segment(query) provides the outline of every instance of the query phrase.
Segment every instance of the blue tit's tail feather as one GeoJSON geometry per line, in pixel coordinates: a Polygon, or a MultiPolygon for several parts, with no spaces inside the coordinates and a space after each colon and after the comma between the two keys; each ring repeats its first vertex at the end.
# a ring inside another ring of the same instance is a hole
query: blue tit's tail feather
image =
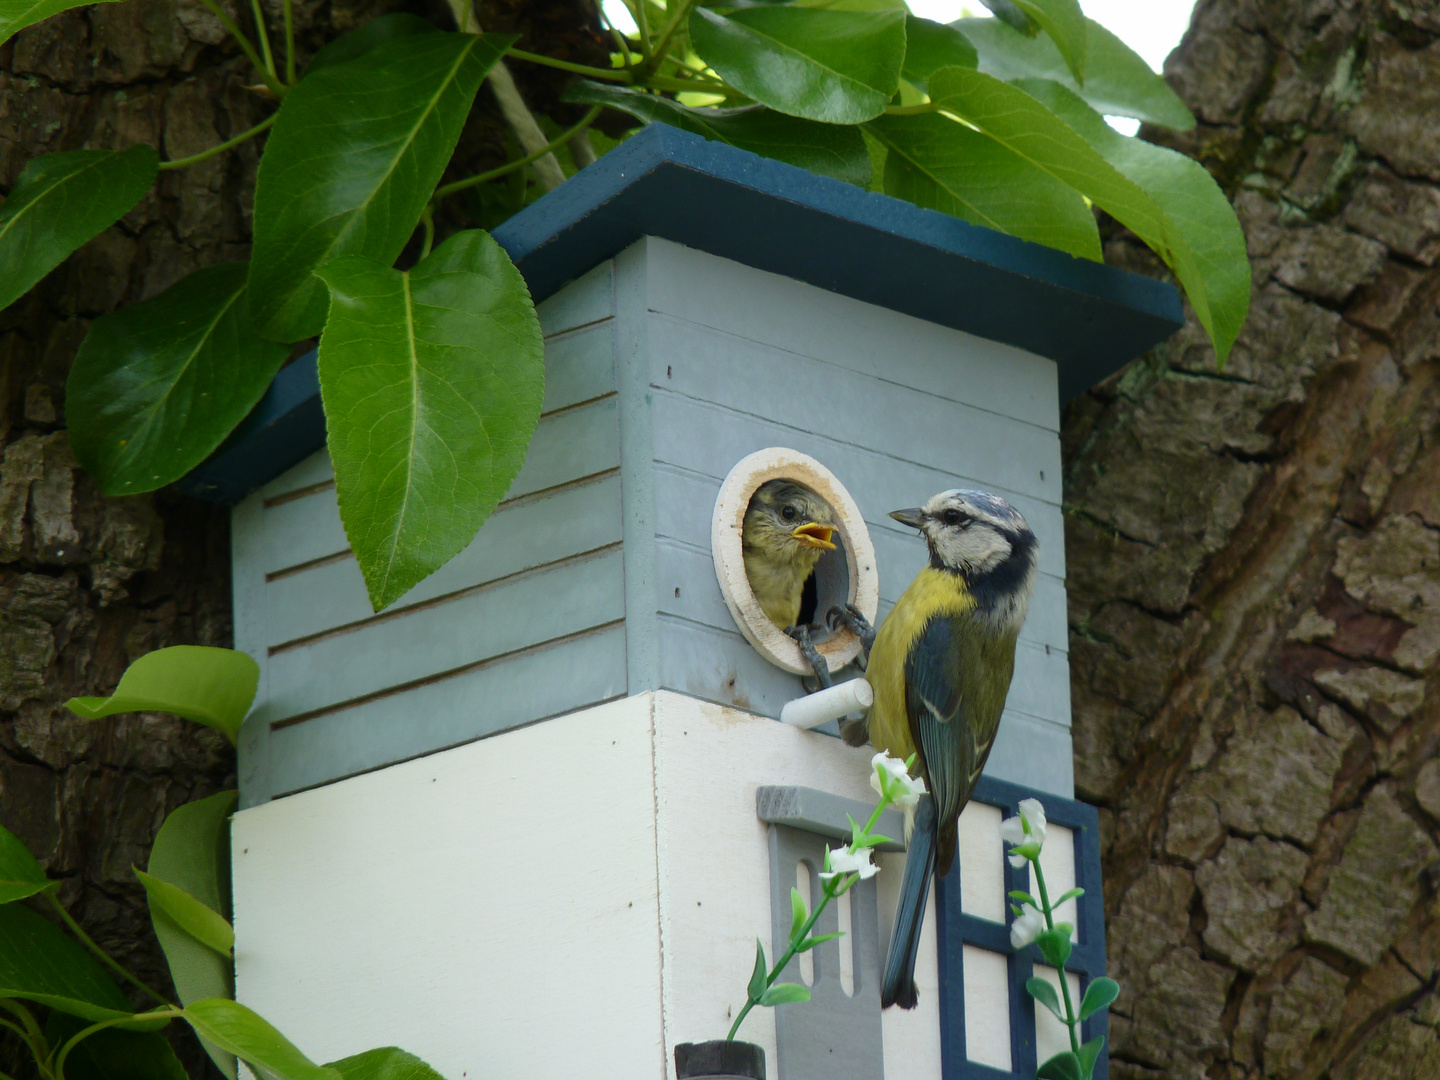
{"type": "Polygon", "coordinates": [[[937,817],[933,799],[923,795],[915,811],[915,827],[909,843],[907,858],[881,990],[882,1008],[895,1004],[906,1009],[914,1008],[919,1000],[914,974],[928,894],[936,860],[937,817]]]}

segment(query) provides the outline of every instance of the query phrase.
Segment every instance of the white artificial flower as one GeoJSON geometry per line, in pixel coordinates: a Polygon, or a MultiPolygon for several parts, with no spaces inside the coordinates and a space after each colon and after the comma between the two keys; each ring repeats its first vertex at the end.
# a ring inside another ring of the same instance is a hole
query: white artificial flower
{"type": "Polygon", "coordinates": [[[1034,942],[1041,932],[1045,930],[1044,915],[1030,903],[1024,903],[1020,915],[1016,917],[1011,926],[1010,934],[1013,947],[1018,950],[1034,942]]]}
{"type": "Polygon", "coordinates": [[[885,796],[887,787],[891,802],[902,809],[909,811],[914,809],[921,795],[926,793],[925,781],[910,776],[904,762],[882,751],[872,758],[871,785],[878,795],[885,796]]]}
{"type": "MultiPolygon", "coordinates": [[[[1002,840],[1012,845],[1033,844],[1038,847],[1043,846],[1046,836],[1046,818],[1043,806],[1038,800],[1032,798],[1023,800],[1019,804],[1020,816],[1007,819],[1000,825],[1000,833],[1002,840]]],[[[1016,856],[1011,855],[1011,864],[1019,868],[1025,861],[1022,856],[1017,863],[1016,856]]]]}
{"type": "Polygon", "coordinates": [[[839,849],[831,849],[829,858],[830,870],[820,874],[821,879],[828,882],[831,878],[848,873],[857,873],[862,881],[875,875],[879,868],[872,862],[872,849],[865,848],[853,853],[846,846],[839,849]]]}

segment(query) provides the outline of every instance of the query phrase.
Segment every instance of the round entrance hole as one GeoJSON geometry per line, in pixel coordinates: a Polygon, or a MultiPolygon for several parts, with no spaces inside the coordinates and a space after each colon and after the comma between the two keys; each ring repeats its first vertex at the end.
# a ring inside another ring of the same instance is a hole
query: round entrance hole
{"type": "MultiPolygon", "coordinates": [[[[762,610],[745,572],[741,535],[745,513],[755,492],[769,480],[785,479],[809,489],[829,505],[836,523],[835,550],[822,553],[802,600],[800,621],[821,622],[831,606],[852,603],[873,625],[878,609],[878,580],[874,548],[856,502],[832,472],[810,456],[788,448],[773,447],[754,452],[736,463],[722,485],[712,517],[712,552],[721,592],[737,625],[750,644],[771,663],[793,674],[808,675],[812,670],[795,641],[774,625],[762,610]]],[[[858,637],[846,628],[833,635],[821,628],[812,639],[833,673],[854,660],[861,648],[858,637]]]]}

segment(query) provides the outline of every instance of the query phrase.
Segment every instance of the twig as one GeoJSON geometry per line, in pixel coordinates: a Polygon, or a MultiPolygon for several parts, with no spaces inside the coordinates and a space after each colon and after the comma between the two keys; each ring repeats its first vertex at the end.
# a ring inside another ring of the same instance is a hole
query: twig
{"type": "Polygon", "coordinates": [[[169,170],[183,168],[193,165],[219,154],[242,143],[266,130],[274,124],[279,116],[277,112],[250,129],[216,146],[190,156],[160,163],[159,170],[169,170]]]}
{"type": "Polygon", "coordinates": [[[465,179],[453,182],[437,189],[431,201],[437,201],[457,192],[498,178],[534,162],[545,155],[551,153],[582,132],[598,115],[603,107],[595,105],[581,121],[549,143],[543,146],[528,156],[465,179]]]}

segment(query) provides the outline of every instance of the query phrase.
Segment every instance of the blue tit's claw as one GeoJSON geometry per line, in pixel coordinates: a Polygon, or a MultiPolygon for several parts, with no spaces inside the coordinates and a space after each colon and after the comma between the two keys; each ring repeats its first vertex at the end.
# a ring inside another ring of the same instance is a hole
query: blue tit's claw
{"type": "Polygon", "coordinates": [[[854,604],[847,604],[842,607],[838,605],[831,607],[825,617],[826,625],[835,633],[842,627],[849,628],[859,639],[867,656],[873,647],[876,634],[875,629],[854,604]]]}
{"type": "Polygon", "coordinates": [[[828,663],[819,653],[812,640],[812,625],[794,625],[783,631],[796,641],[802,653],[813,669],[818,684],[818,689],[826,689],[832,685],[828,663]]]}

